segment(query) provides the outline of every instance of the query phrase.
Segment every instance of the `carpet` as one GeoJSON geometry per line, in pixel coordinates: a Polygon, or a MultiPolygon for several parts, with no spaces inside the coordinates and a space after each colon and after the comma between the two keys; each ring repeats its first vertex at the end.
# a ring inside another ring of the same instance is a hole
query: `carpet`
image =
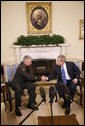
{"type": "MultiPolygon", "coordinates": [[[[53,125],[79,125],[79,123],[76,118],[76,115],[74,114],[70,114],[72,115],[65,115],[53,116],[53,125]]],[[[38,116],[38,125],[51,125],[51,117],[49,116],[38,116]]]]}

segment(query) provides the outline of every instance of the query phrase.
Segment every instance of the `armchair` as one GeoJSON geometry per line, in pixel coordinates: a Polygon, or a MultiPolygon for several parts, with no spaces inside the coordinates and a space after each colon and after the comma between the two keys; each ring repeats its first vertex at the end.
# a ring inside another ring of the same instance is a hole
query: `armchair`
{"type": "Polygon", "coordinates": [[[8,100],[10,107],[10,111],[12,111],[12,99],[13,99],[15,95],[13,90],[12,89],[12,80],[17,68],[18,67],[14,64],[12,65],[5,65],[3,66],[4,76],[5,83],[6,89],[7,100],[8,100]]]}
{"type": "Polygon", "coordinates": [[[75,100],[73,100],[73,101],[82,106],[83,106],[82,99],[83,101],[83,94],[82,87],[83,83],[82,70],[82,61],[79,61],[75,62],[75,63],[80,70],[81,72],[79,82],[77,85],[76,90],[76,94],[80,97],[80,101],[79,102],[75,100]]]}
{"type": "MultiPolygon", "coordinates": [[[[16,98],[15,97],[15,93],[12,88],[12,80],[15,74],[17,67],[18,66],[14,64],[12,65],[5,65],[3,66],[4,72],[4,77],[6,89],[7,100],[8,100],[10,108],[9,110],[12,111],[13,107],[12,109],[12,99],[16,98]]],[[[26,94],[26,90],[25,89],[22,93],[23,96],[26,96],[27,92],[26,94]]]]}

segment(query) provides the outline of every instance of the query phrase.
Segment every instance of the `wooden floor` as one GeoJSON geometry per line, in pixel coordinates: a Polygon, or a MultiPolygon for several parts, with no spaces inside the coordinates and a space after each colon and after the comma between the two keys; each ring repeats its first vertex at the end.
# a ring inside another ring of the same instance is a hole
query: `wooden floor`
{"type": "MultiPolygon", "coordinates": [[[[5,117],[6,118],[2,119],[4,117],[1,117],[2,123],[1,121],[1,125],[18,125],[28,114],[32,111],[31,109],[27,109],[26,107],[28,100],[28,96],[24,97],[22,99],[22,105],[21,109],[22,115],[21,117],[16,116],[14,108],[12,112],[9,112],[9,106],[7,103],[7,108],[8,108],[5,112],[5,117]]],[[[22,125],[38,125],[38,116],[50,116],[51,114],[49,100],[49,96],[50,95],[46,94],[46,104],[43,102],[44,103],[40,104],[39,109],[39,110],[33,112],[30,116],[30,117],[27,118],[22,125]]],[[[71,105],[71,110],[70,114],[76,114],[76,117],[80,125],[84,125],[84,108],[83,108],[74,102],[71,105]]],[[[65,115],[64,112],[65,114],[65,109],[61,108],[62,102],[63,104],[63,99],[60,99],[56,104],[54,100],[52,107],[53,109],[53,115],[57,116],[58,115],[65,115]]],[[[42,99],[40,95],[37,95],[37,96],[36,100],[38,104],[41,102],[42,99]]],[[[15,109],[14,105],[15,101],[13,99],[13,106],[15,109]]],[[[2,114],[3,116],[3,113],[2,114]]]]}

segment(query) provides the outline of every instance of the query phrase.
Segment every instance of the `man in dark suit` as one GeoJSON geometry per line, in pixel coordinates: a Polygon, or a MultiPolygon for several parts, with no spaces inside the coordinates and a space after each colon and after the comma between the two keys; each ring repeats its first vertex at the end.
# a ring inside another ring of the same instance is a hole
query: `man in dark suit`
{"type": "Polygon", "coordinates": [[[32,104],[35,104],[36,93],[35,92],[36,88],[35,84],[32,83],[35,82],[37,79],[35,76],[30,73],[30,68],[32,61],[31,57],[27,55],[27,56],[24,57],[22,62],[20,64],[17,69],[14,77],[12,83],[12,87],[15,92],[15,111],[17,116],[21,116],[22,115],[19,108],[20,108],[21,104],[21,97],[22,93],[25,88],[28,90],[29,97],[29,101],[27,107],[27,108],[35,110],[39,109],[32,104]]]}
{"type": "Polygon", "coordinates": [[[75,94],[76,90],[76,85],[79,81],[80,76],[80,72],[79,68],[74,64],[76,63],[71,62],[67,62],[65,56],[63,55],[59,55],[57,58],[57,65],[55,66],[53,74],[47,77],[43,76],[41,77],[43,81],[48,80],[48,81],[56,77],[57,75],[57,82],[55,86],[60,98],[63,98],[64,100],[64,104],[63,102],[62,108],[66,108],[65,113],[67,116],[70,112],[70,106],[75,94]],[[68,98],[66,97],[65,92],[65,90],[67,90],[66,92],[68,92],[67,95],[68,93],[68,98]]]}

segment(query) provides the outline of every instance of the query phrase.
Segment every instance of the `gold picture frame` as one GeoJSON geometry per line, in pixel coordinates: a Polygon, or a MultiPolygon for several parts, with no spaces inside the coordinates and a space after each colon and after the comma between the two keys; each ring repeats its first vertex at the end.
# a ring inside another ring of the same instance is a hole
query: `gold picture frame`
{"type": "Polygon", "coordinates": [[[26,2],[26,6],[27,18],[28,32],[30,34],[36,33],[37,34],[48,33],[52,33],[52,3],[50,2],[26,2]]]}
{"type": "Polygon", "coordinates": [[[80,33],[79,37],[80,39],[84,39],[84,19],[81,19],[80,22],[80,33]]]}

